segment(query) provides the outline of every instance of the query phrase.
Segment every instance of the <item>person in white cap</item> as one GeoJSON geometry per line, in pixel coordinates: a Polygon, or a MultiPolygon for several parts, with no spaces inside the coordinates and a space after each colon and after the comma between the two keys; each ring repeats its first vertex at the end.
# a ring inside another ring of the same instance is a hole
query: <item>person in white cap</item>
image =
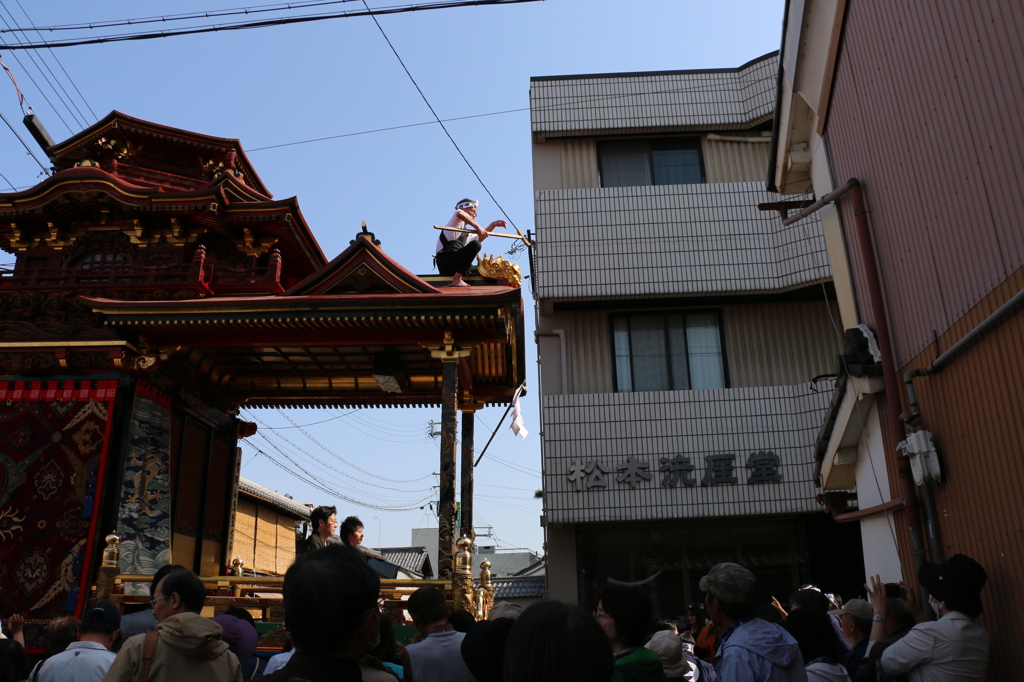
{"type": "Polygon", "coordinates": [[[482,241],[497,227],[504,227],[506,223],[502,220],[493,221],[485,229],[475,220],[479,202],[471,199],[462,199],[456,204],[455,212],[446,226],[458,229],[467,229],[471,227],[476,234],[446,230],[441,231],[435,248],[435,261],[439,274],[452,277],[452,286],[468,288],[469,284],[463,281],[463,277],[472,265],[474,259],[480,251],[482,241]]]}

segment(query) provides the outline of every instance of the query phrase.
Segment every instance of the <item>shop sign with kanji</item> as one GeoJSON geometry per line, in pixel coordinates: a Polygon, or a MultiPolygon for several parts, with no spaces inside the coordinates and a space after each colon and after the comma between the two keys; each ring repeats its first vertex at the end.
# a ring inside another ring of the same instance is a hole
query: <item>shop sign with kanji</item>
{"type": "MultiPolygon", "coordinates": [[[[736,454],[705,455],[703,474],[698,482],[699,472],[690,457],[684,455],[660,456],[660,465],[657,472],[651,472],[649,462],[639,460],[633,455],[627,456],[625,460],[610,466],[598,460],[572,460],[567,478],[576,491],[599,488],[608,488],[613,482],[617,485],[634,488],[659,476],[660,486],[665,488],[704,486],[727,484],[738,484],[736,454]]],[[[745,467],[748,471],[746,484],[777,482],[783,481],[779,456],[770,451],[761,450],[751,453],[746,460],[745,467]]]]}

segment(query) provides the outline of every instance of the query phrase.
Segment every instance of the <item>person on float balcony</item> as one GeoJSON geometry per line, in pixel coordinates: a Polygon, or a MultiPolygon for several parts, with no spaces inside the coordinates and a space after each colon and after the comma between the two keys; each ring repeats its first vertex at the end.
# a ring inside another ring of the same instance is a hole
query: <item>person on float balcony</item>
{"type": "Polygon", "coordinates": [[[439,274],[452,277],[452,286],[461,287],[471,286],[462,279],[481,250],[481,243],[496,227],[503,227],[507,224],[502,220],[493,221],[485,229],[475,220],[479,202],[471,199],[462,199],[456,204],[455,212],[446,226],[458,229],[467,229],[471,226],[476,234],[444,230],[440,232],[435,251],[435,261],[439,274]]]}

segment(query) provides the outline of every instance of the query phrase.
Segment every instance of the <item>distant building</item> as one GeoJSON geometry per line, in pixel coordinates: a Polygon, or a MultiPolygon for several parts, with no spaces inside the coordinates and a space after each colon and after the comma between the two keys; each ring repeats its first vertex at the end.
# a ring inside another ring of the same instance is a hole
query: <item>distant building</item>
{"type": "Polygon", "coordinates": [[[783,228],[779,212],[758,208],[784,199],[763,188],[771,138],[778,57],[773,53],[732,69],[538,77],[530,80],[537,246],[531,263],[536,301],[548,596],[592,606],[593,593],[609,578],[652,585],[659,613],[678,616],[689,602],[703,598],[696,583],[713,564],[726,559],[746,564],[758,575],[758,598],[782,597],[810,579],[851,594],[863,581],[858,559],[852,566],[835,564],[833,551],[860,543],[856,525],[837,526],[815,500],[814,439],[831,396],[835,357],[842,345],[831,272],[819,222],[814,217],[783,228]]]}
{"type": "Polygon", "coordinates": [[[300,524],[309,521],[310,508],[291,499],[245,478],[239,478],[237,503],[231,543],[231,558],[239,557],[244,561],[243,568],[247,574],[264,575],[283,575],[296,557],[297,542],[301,535],[300,524]]]}

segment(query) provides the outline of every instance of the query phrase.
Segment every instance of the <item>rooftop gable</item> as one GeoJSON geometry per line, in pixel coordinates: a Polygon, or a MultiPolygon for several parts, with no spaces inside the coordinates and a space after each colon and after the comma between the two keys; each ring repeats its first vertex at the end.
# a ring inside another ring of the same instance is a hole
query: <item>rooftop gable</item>
{"type": "Polygon", "coordinates": [[[351,243],[349,247],[327,265],[286,291],[283,296],[316,296],[354,294],[438,294],[442,292],[414,274],[386,255],[373,234],[364,230],[351,243]]]}

